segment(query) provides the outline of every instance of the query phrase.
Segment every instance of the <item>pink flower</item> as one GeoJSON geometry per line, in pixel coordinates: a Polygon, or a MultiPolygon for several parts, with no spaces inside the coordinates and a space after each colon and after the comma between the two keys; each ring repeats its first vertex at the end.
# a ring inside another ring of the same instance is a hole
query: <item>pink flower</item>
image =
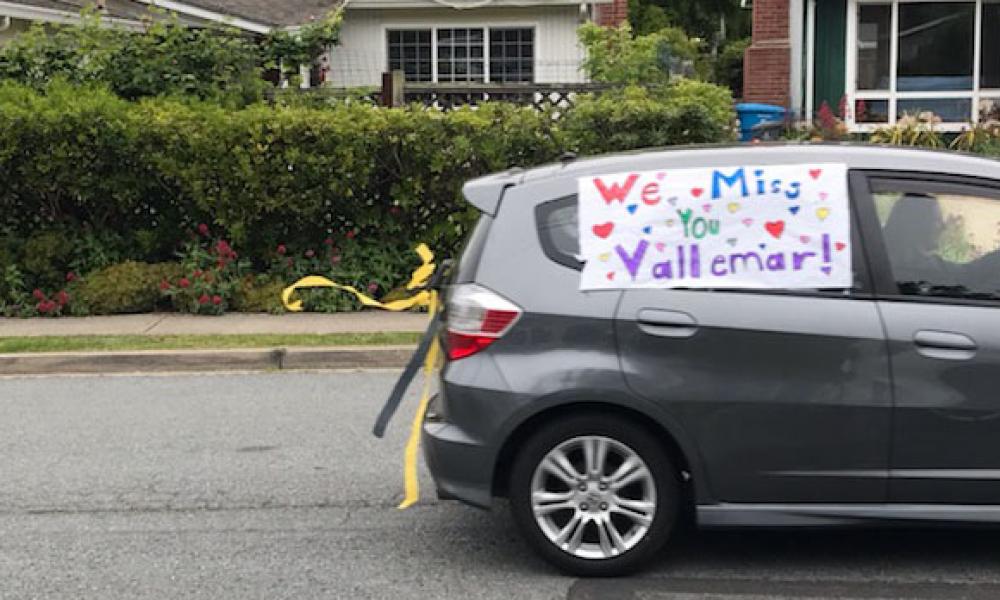
{"type": "Polygon", "coordinates": [[[71,283],[75,281],[78,277],[77,276],[74,272],[68,272],[66,275],[66,281],[71,283]]]}
{"type": "Polygon", "coordinates": [[[38,303],[36,307],[39,313],[46,314],[53,311],[55,308],[55,303],[49,300],[45,300],[38,303]]]}
{"type": "Polygon", "coordinates": [[[279,255],[284,255],[287,253],[287,249],[285,245],[281,244],[279,245],[278,245],[276,250],[279,255]]]}
{"type": "Polygon", "coordinates": [[[222,300],[221,296],[217,295],[214,295],[211,300],[213,305],[217,306],[221,304],[222,300]]]}
{"type": "Polygon", "coordinates": [[[210,301],[210,297],[206,294],[204,294],[200,296],[198,300],[199,304],[204,305],[208,304],[210,301]]]}
{"type": "Polygon", "coordinates": [[[40,289],[36,289],[32,292],[32,296],[37,300],[40,301],[44,301],[46,297],[44,293],[40,289]]]}
{"type": "Polygon", "coordinates": [[[341,256],[339,254],[331,256],[330,260],[331,264],[336,265],[340,263],[341,261],[341,256]]]}
{"type": "Polygon", "coordinates": [[[198,278],[202,276],[203,272],[199,269],[196,269],[192,274],[192,275],[194,278],[198,278]]]}
{"type": "Polygon", "coordinates": [[[350,231],[349,231],[345,234],[348,239],[354,239],[356,236],[356,232],[352,230],[350,231]]]}
{"type": "Polygon", "coordinates": [[[57,302],[60,307],[65,306],[69,301],[69,297],[68,293],[64,290],[60,290],[55,297],[57,302]]]}
{"type": "Polygon", "coordinates": [[[379,287],[377,283],[373,282],[372,282],[368,284],[367,288],[369,295],[373,294],[377,292],[379,287]]]}
{"type": "Polygon", "coordinates": [[[324,240],[324,244],[327,246],[332,246],[334,243],[334,241],[332,237],[329,237],[324,240]]]}
{"type": "Polygon", "coordinates": [[[165,279],[159,284],[160,290],[164,291],[169,290],[171,286],[169,282],[165,279]]]}
{"type": "Polygon", "coordinates": [[[206,223],[202,223],[197,226],[198,233],[204,237],[207,237],[210,233],[209,227],[206,223]]]}
{"type": "Polygon", "coordinates": [[[315,254],[314,250],[310,249],[305,252],[305,256],[308,258],[312,258],[316,255],[315,254]]]}
{"type": "Polygon", "coordinates": [[[190,281],[186,278],[182,277],[178,282],[178,286],[185,289],[189,287],[190,285],[190,281]]]}

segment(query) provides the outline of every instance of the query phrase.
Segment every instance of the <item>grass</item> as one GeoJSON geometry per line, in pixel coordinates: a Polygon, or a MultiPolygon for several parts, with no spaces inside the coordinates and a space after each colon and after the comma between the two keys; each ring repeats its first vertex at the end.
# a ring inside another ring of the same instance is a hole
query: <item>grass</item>
{"type": "Polygon", "coordinates": [[[310,334],[248,334],[226,335],[160,335],[70,336],[0,337],[0,353],[19,353],[97,351],[176,350],[183,349],[217,349],[250,348],[387,345],[417,344],[422,334],[406,332],[379,332],[375,333],[310,334]]]}

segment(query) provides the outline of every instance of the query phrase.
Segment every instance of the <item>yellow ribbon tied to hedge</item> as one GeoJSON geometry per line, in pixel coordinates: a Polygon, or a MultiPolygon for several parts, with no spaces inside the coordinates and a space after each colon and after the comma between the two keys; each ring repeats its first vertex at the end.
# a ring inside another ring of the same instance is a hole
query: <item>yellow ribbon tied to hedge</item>
{"type": "Polygon", "coordinates": [[[294,312],[303,311],[302,301],[291,299],[297,290],[309,288],[332,288],[353,294],[364,306],[393,311],[402,311],[417,307],[427,307],[430,317],[430,324],[416,352],[395,386],[376,423],[375,435],[382,438],[389,421],[400,403],[408,385],[422,364],[424,376],[423,388],[405,449],[404,462],[404,498],[398,508],[403,509],[410,507],[419,500],[419,486],[417,465],[423,421],[429,404],[432,376],[437,364],[440,352],[435,334],[439,301],[438,292],[429,285],[435,272],[434,256],[426,244],[420,244],[415,250],[423,262],[413,273],[405,289],[417,292],[408,298],[383,302],[374,299],[351,286],[338,283],[322,276],[306,276],[283,290],[282,301],[287,310],[294,312]]]}

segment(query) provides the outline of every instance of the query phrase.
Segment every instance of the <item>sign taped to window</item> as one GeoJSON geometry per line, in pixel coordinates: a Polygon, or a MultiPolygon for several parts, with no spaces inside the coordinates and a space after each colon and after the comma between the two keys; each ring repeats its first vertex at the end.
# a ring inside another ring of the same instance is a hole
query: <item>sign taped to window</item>
{"type": "Polygon", "coordinates": [[[721,288],[786,289],[851,288],[852,270],[847,167],[842,164],[804,164],[660,170],[591,176],[578,179],[580,243],[583,266],[581,290],[640,288],[721,288]]]}

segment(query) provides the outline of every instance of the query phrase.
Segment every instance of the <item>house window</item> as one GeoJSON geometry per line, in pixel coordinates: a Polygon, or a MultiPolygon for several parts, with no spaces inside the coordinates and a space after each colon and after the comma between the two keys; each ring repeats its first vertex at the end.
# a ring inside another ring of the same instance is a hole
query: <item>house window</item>
{"type": "Polygon", "coordinates": [[[891,123],[903,116],[931,112],[943,121],[942,130],[957,130],[965,123],[997,118],[1000,114],[1000,38],[994,33],[1000,30],[1000,0],[850,0],[848,92],[854,110],[848,119],[860,128],[891,123]]]}
{"type": "Polygon", "coordinates": [[[490,81],[499,83],[528,82],[534,82],[534,30],[529,28],[491,28],[490,33],[490,81]]]}
{"type": "Polygon", "coordinates": [[[480,28],[437,29],[437,69],[439,82],[483,82],[485,75],[485,59],[484,30],[480,28]]]}
{"type": "Polygon", "coordinates": [[[535,30],[530,27],[498,27],[490,28],[470,27],[450,28],[408,29],[391,29],[387,31],[388,70],[403,70],[407,82],[475,83],[489,82],[502,83],[534,82],[535,76],[535,30]]]}
{"type": "Polygon", "coordinates": [[[404,72],[406,81],[421,82],[428,82],[433,81],[431,37],[432,32],[429,28],[422,30],[391,30],[387,32],[389,65],[389,71],[400,70],[404,72]]]}

